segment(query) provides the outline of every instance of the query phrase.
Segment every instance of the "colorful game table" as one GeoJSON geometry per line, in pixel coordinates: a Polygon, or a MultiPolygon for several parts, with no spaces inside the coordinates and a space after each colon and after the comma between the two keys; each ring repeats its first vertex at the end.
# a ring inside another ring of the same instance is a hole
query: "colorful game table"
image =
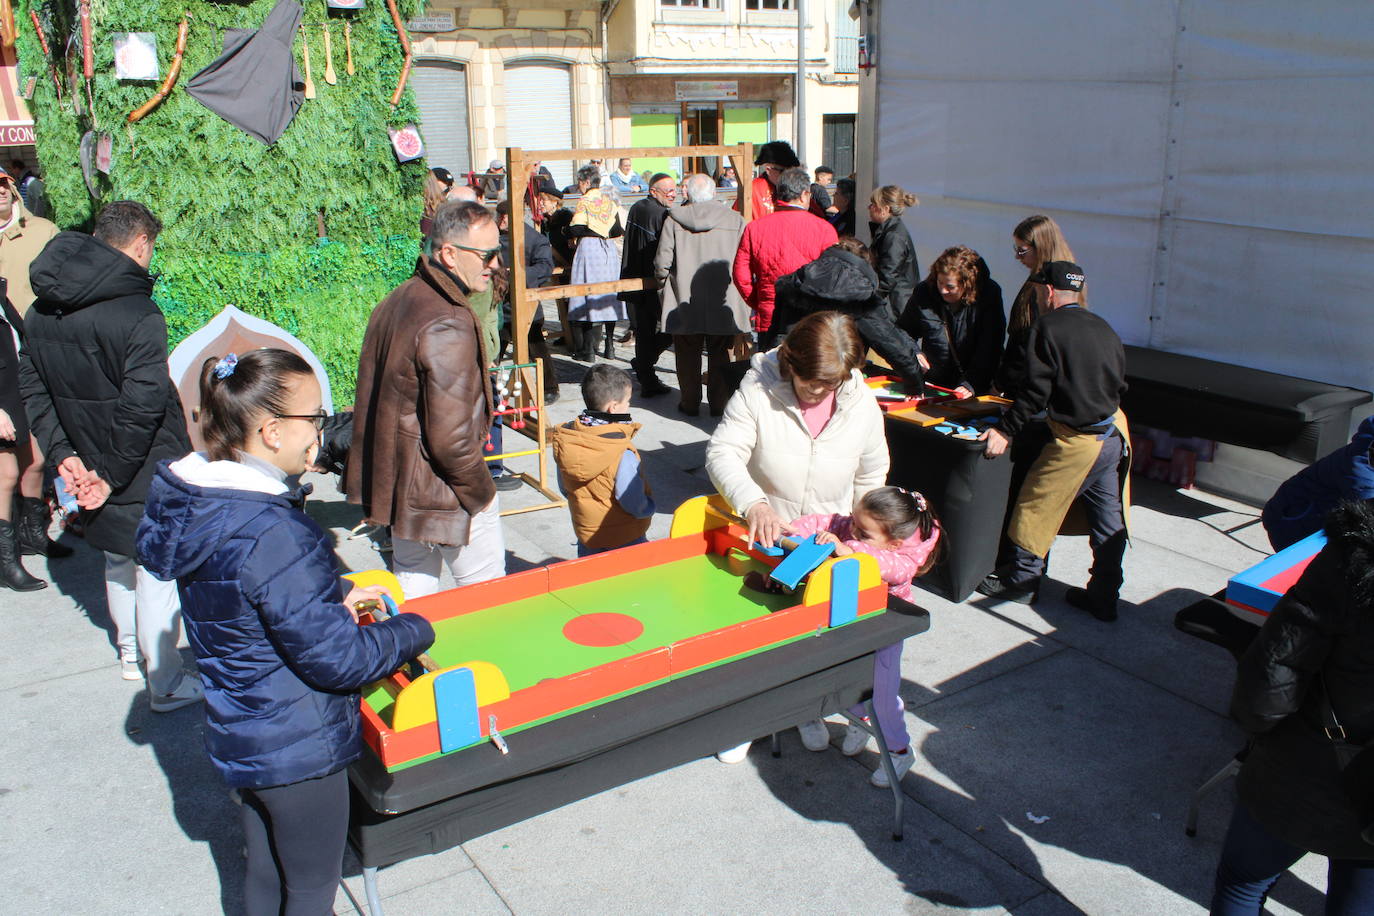
{"type": "Polygon", "coordinates": [[[1224,648],[1238,659],[1243,655],[1277,602],[1298,579],[1325,543],[1324,533],[1318,532],[1269,557],[1230,578],[1225,588],[1180,609],[1175,616],[1175,626],[1182,631],[1224,648]]]}
{"type": "MultiPolygon", "coordinates": [[[[791,596],[757,592],[743,586],[743,574],[782,562],[743,544],[743,530],[726,519],[719,504],[702,499],[685,504],[675,515],[673,537],[458,589],[401,605],[433,620],[439,637],[429,653],[437,667],[455,670],[412,678],[403,671],[367,692],[364,704],[365,737],[370,749],[349,771],[354,797],[350,838],[361,860],[372,912],[380,912],[376,888],[376,868],[453,845],[634,779],[871,699],[873,655],[877,650],[927,629],[928,616],[913,606],[897,601],[892,609],[871,557],[826,559],[791,596]],[[398,730],[391,727],[404,691],[429,684],[436,719],[398,730]],[[477,732],[475,740],[445,749],[444,733],[455,710],[477,732]],[[467,700],[451,708],[438,679],[454,675],[469,686],[467,700]],[[505,683],[499,685],[481,662],[499,669],[505,683]]],[[[895,823],[899,834],[902,796],[894,780],[895,823]]]]}
{"type": "Polygon", "coordinates": [[[1325,531],[1319,531],[1268,557],[1259,563],[1235,575],[1228,581],[1224,599],[1229,611],[1241,619],[1261,626],[1277,602],[1300,577],[1312,560],[1326,544],[1325,531]]]}

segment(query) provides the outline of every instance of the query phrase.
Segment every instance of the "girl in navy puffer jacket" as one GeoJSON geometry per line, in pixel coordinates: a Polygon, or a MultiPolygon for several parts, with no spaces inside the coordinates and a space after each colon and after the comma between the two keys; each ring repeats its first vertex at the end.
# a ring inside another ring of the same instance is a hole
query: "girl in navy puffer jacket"
{"type": "Polygon", "coordinates": [[[230,785],[240,790],[247,855],[245,899],[248,913],[330,913],[340,875],[348,816],[347,765],[361,754],[359,688],[390,673],[430,646],[435,636],[427,619],[402,613],[383,623],[360,627],[351,608],[360,600],[379,598],[381,590],[353,588],[345,598],[327,535],[301,510],[307,488],[290,489],[286,479],[303,472],[318,448],[322,390],[308,364],[293,352],[265,349],[207,361],[202,375],[200,423],[207,450],[160,466],[150,489],[137,537],[139,562],[160,578],[178,580],[184,618],[205,687],[207,718],[206,743],[212,761],[230,785]]]}

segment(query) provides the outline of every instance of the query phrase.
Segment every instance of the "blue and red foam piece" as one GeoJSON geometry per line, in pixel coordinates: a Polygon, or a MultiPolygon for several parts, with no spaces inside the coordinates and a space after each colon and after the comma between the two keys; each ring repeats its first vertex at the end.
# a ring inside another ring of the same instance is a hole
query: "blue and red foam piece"
{"type": "Polygon", "coordinates": [[[1326,544],[1325,533],[1320,531],[1295,543],[1236,575],[1227,582],[1226,602],[1238,611],[1261,619],[1267,616],[1278,601],[1303,573],[1311,561],[1326,544]]]}

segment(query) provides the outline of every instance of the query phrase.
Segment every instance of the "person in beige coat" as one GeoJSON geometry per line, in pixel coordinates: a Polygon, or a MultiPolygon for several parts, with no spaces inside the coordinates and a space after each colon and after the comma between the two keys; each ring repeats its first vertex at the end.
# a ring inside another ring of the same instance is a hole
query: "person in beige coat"
{"type": "MultiPolygon", "coordinates": [[[[747,520],[750,540],[771,544],[789,530],[790,522],[803,515],[852,512],[856,499],[885,484],[890,462],[880,407],[859,371],[866,353],[851,318],[835,311],[810,314],[795,325],[778,350],[753,356],[751,367],[707,445],[706,472],[722,496],[747,520]]],[[[829,731],[820,719],[799,726],[804,746],[820,752],[829,746],[829,731]]],[[[742,762],[748,751],[747,744],[719,753],[722,763],[742,762]]]]}
{"type": "Polygon", "coordinates": [[[29,269],[32,262],[59,230],[51,221],[33,215],[25,208],[13,177],[5,169],[0,169],[0,227],[0,276],[7,280],[8,299],[22,318],[36,297],[30,285],[29,269]]]}
{"type": "Polygon", "coordinates": [[[684,181],[688,205],[670,208],[661,231],[654,263],[655,276],[661,284],[662,319],[660,329],[673,337],[680,393],[679,411],[692,416],[699,414],[701,399],[701,355],[704,347],[707,355],[707,399],[712,416],[721,416],[731,393],[725,372],[734,338],[749,329],[749,309],[733,283],[730,270],[745,225],[740,215],[715,200],[716,187],[710,176],[697,173],[684,181]]]}

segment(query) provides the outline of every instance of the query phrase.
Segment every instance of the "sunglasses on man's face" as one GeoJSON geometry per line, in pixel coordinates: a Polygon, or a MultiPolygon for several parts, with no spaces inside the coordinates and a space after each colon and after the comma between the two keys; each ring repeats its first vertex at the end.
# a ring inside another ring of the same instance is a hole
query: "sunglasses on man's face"
{"type": "Polygon", "coordinates": [[[443,247],[452,248],[474,254],[478,256],[483,264],[489,264],[500,256],[502,250],[500,247],[489,249],[482,249],[454,244],[450,244],[443,247]]]}

